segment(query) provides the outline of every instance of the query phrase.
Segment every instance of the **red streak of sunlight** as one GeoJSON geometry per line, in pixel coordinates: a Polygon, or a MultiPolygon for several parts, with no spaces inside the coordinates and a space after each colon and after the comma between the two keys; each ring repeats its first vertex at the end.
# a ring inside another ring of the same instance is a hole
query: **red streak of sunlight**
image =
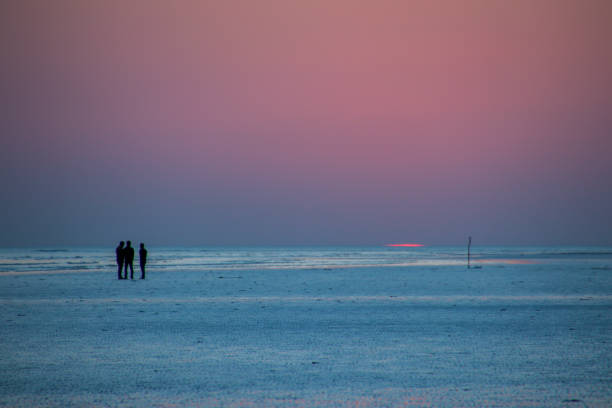
{"type": "Polygon", "coordinates": [[[386,246],[393,247],[420,247],[424,246],[423,244],[407,243],[403,244],[386,244],[386,246]]]}

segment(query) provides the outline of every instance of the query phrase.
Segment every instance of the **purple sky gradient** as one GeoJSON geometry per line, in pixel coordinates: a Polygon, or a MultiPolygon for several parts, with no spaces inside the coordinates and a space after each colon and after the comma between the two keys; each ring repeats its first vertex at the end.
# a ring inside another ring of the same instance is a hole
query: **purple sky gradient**
{"type": "Polygon", "coordinates": [[[272,1],[23,1],[0,3],[0,181],[3,191],[0,203],[0,246],[45,245],[112,245],[121,238],[156,245],[383,244],[393,242],[418,242],[426,244],[463,244],[469,234],[480,244],[612,244],[612,46],[612,1],[360,1],[346,0],[272,1]]]}

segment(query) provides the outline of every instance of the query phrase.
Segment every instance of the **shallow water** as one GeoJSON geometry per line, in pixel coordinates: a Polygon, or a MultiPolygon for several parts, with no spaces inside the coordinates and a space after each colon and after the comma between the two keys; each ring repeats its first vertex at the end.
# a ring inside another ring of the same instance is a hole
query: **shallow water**
{"type": "MultiPolygon", "coordinates": [[[[374,247],[171,247],[149,248],[149,269],[159,271],[276,269],[366,267],[467,265],[467,247],[420,247],[416,248],[379,246],[374,247]]],[[[106,270],[115,267],[114,247],[98,248],[67,247],[63,248],[0,248],[0,273],[39,272],[77,272],[106,270]]],[[[586,264],[603,268],[612,268],[612,247],[472,247],[471,265],[477,267],[490,264],[535,263],[586,264]]],[[[139,263],[136,255],[135,264],[139,263]]]]}
{"type": "Polygon", "coordinates": [[[475,251],[474,269],[466,269],[464,248],[151,248],[148,280],[117,281],[112,248],[74,249],[55,253],[31,249],[1,250],[0,288],[0,406],[275,406],[284,407],[305,406],[374,407],[387,406],[450,407],[463,406],[606,407],[612,405],[612,250],[604,248],[486,248],[475,251]]]}

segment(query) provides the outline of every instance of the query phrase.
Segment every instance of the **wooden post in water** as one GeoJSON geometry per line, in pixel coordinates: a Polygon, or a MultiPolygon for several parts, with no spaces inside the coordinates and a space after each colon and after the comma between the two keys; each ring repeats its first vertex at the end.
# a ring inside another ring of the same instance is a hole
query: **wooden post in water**
{"type": "Polygon", "coordinates": [[[467,264],[467,268],[470,269],[470,253],[471,241],[472,239],[470,235],[468,238],[468,253],[467,264]]]}

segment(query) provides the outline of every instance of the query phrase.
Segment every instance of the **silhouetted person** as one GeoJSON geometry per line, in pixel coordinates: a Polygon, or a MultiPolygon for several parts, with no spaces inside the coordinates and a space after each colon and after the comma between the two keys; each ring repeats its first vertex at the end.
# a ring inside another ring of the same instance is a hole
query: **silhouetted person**
{"type": "Polygon", "coordinates": [[[145,266],[147,258],[147,251],[144,247],[144,243],[140,243],[139,256],[140,265],[141,273],[141,279],[145,279],[145,266]]]}
{"type": "Polygon", "coordinates": [[[131,245],[131,241],[127,240],[126,246],[124,250],[125,256],[124,265],[125,263],[125,274],[124,279],[127,279],[128,266],[130,267],[131,273],[131,279],[134,279],[133,263],[134,255],[134,249],[131,245]]]}
{"type": "Polygon", "coordinates": [[[125,254],[124,243],[125,242],[121,241],[116,249],[116,261],[118,265],[118,279],[123,279],[122,276],[122,271],[125,258],[125,254]]]}

